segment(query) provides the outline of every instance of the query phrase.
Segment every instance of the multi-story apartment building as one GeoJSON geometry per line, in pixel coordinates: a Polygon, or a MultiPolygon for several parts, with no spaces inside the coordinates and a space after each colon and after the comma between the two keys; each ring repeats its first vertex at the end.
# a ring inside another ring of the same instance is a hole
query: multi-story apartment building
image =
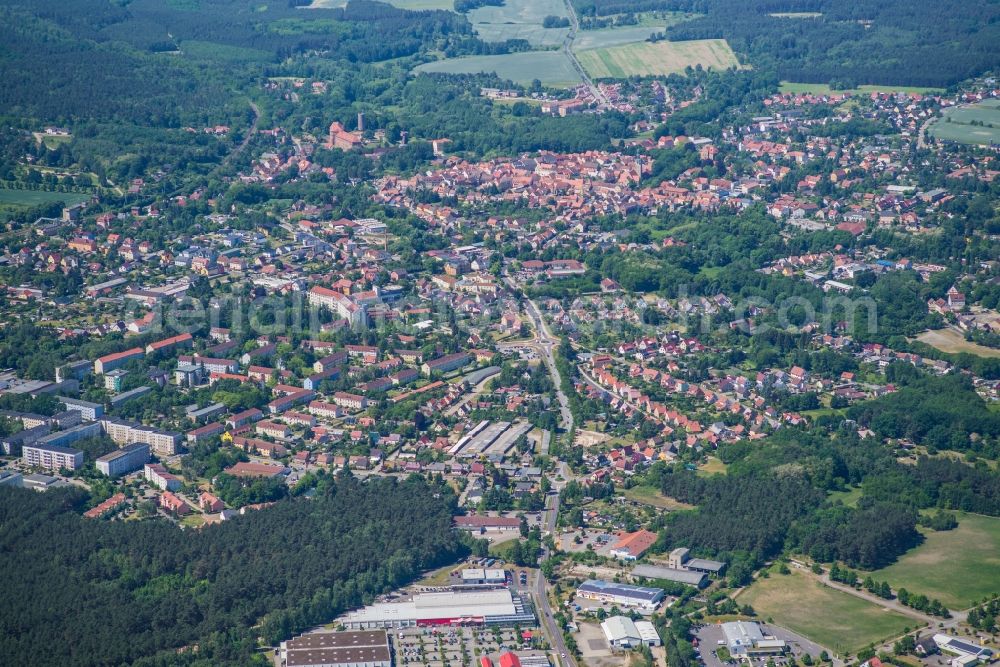
{"type": "Polygon", "coordinates": [[[167,471],[165,467],[160,464],[150,463],[146,463],[144,467],[144,479],[164,491],[174,491],[180,488],[182,484],[181,479],[167,471]]]}
{"type": "Polygon", "coordinates": [[[143,348],[137,347],[122,352],[111,354],[101,357],[94,362],[94,369],[95,373],[102,374],[115,369],[120,368],[133,359],[138,359],[144,357],[145,353],[143,348]]]}
{"type": "Polygon", "coordinates": [[[84,452],[80,450],[56,445],[46,445],[37,442],[23,447],[23,461],[30,466],[40,467],[55,471],[64,468],[72,470],[80,468],[84,461],[84,452]]]}
{"type": "Polygon", "coordinates": [[[137,443],[147,443],[157,455],[175,455],[183,437],[181,433],[153,428],[137,423],[107,417],[102,419],[100,423],[105,432],[116,444],[123,445],[137,443]]]}
{"type": "Polygon", "coordinates": [[[110,477],[116,477],[139,469],[150,460],[150,444],[141,442],[132,444],[109,453],[97,459],[96,466],[101,473],[110,477]]]}
{"type": "Polygon", "coordinates": [[[99,435],[101,431],[101,427],[100,423],[91,421],[82,423],[61,431],[51,433],[38,439],[35,444],[43,446],[49,446],[66,447],[79,440],[99,435]]]}
{"type": "Polygon", "coordinates": [[[72,398],[62,397],[57,397],[57,400],[63,404],[67,410],[79,412],[82,419],[94,421],[100,418],[104,412],[104,406],[100,404],[72,398]]]}

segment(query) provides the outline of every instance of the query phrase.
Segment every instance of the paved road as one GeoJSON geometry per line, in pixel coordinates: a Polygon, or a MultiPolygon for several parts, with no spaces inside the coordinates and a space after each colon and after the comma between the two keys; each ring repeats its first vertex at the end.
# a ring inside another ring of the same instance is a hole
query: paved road
{"type": "Polygon", "coordinates": [[[917,143],[916,145],[917,149],[923,149],[927,147],[926,138],[926,133],[929,126],[939,117],[935,116],[926,120],[920,127],[918,131],[917,143]]]}
{"type": "MultiPolygon", "coordinates": [[[[563,426],[567,432],[572,430],[574,422],[567,397],[561,388],[561,376],[555,363],[552,349],[560,343],[551,333],[537,305],[529,299],[526,303],[525,310],[534,323],[535,336],[534,340],[523,345],[535,349],[543,360],[553,380],[560,409],[563,426]]],[[[533,591],[536,602],[536,610],[545,633],[549,636],[552,646],[558,657],[557,664],[577,667],[577,662],[566,646],[561,629],[555,621],[547,593],[547,583],[540,571],[535,573],[533,591]]],[[[556,492],[547,496],[545,510],[542,517],[542,526],[543,534],[549,534],[555,539],[560,500],[558,491],[575,476],[565,462],[558,461],[558,473],[565,481],[552,485],[556,492]]],[[[517,286],[510,277],[505,279],[512,292],[517,292],[517,286]]],[[[542,560],[550,555],[547,547],[543,545],[542,560]]]]}
{"type": "Polygon", "coordinates": [[[568,398],[562,390],[562,379],[554,359],[553,351],[559,342],[552,334],[540,311],[535,303],[529,299],[526,303],[526,311],[535,324],[536,347],[539,351],[544,362],[549,370],[555,386],[557,399],[560,405],[561,416],[564,428],[567,432],[572,430],[574,422],[569,406],[568,398]]]}
{"type": "Polygon", "coordinates": [[[601,106],[610,106],[610,102],[606,96],[594,82],[578,60],[572,48],[576,35],[579,30],[579,21],[571,0],[564,0],[564,2],[571,25],[563,44],[562,48],[573,66],[580,76],[585,85],[589,88],[594,99],[598,101],[601,106]]]}
{"type": "MultiPolygon", "coordinates": [[[[552,647],[558,656],[557,665],[569,665],[576,667],[576,660],[567,648],[564,639],[561,629],[555,621],[547,592],[547,583],[541,571],[536,571],[533,589],[536,605],[536,609],[543,628],[550,639],[552,647]]],[[[546,509],[542,517],[542,530],[554,536],[559,509],[559,496],[557,492],[546,497],[546,509]]],[[[543,560],[549,556],[548,548],[543,545],[543,560]]]]}
{"type": "Polygon", "coordinates": [[[219,170],[223,168],[227,165],[245,149],[253,137],[257,133],[260,116],[260,109],[254,102],[250,101],[249,104],[254,115],[254,118],[251,126],[244,137],[241,143],[231,152],[219,166],[219,170]]]}

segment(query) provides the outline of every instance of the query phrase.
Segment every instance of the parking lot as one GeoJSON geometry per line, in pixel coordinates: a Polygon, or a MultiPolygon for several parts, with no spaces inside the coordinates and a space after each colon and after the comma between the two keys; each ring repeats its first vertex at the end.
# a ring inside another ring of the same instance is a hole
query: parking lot
{"type": "MultiPolygon", "coordinates": [[[[395,649],[397,665],[406,665],[435,667],[477,665],[481,656],[490,656],[496,664],[500,653],[510,650],[516,651],[521,655],[532,648],[531,640],[525,640],[513,628],[507,627],[480,627],[454,628],[448,627],[436,628],[424,627],[396,630],[392,636],[395,649]]],[[[531,630],[532,637],[538,637],[538,631],[531,630]]]]}
{"type": "MultiPolygon", "coordinates": [[[[816,659],[823,648],[813,642],[784,628],[766,623],[760,623],[761,628],[764,633],[786,641],[791,650],[783,656],[773,656],[775,664],[779,666],[788,664],[789,658],[793,656],[798,660],[807,653],[816,659]]],[[[723,645],[720,641],[724,642],[724,635],[721,625],[717,624],[703,626],[697,630],[696,634],[699,644],[697,649],[702,660],[707,667],[722,667],[730,665],[740,664],[736,659],[724,662],[718,658],[716,652],[723,645]]],[[[751,660],[749,664],[765,666],[769,658],[751,660]]],[[[749,661],[745,658],[744,663],[749,661]]]]}

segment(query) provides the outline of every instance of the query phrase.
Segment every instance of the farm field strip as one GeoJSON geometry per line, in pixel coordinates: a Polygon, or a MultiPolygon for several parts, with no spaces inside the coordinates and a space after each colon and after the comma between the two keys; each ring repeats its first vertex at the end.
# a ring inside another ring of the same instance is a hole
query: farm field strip
{"type": "Polygon", "coordinates": [[[484,41],[496,42],[511,39],[525,39],[534,46],[541,47],[560,46],[568,33],[568,28],[543,28],[543,22],[546,16],[568,17],[565,6],[561,0],[506,0],[502,6],[486,6],[470,11],[467,15],[475,30],[484,41]]]}
{"type": "Polygon", "coordinates": [[[1000,358],[1000,350],[984,346],[967,340],[959,333],[951,329],[929,330],[917,336],[917,340],[946,353],[968,353],[989,358],[1000,358]]]}
{"type": "Polygon", "coordinates": [[[1000,144],[1000,100],[988,100],[988,101],[967,106],[958,107],[946,110],[941,118],[928,127],[928,134],[936,139],[971,144],[1000,144]]]}
{"type": "Polygon", "coordinates": [[[888,93],[897,92],[921,94],[931,94],[942,93],[944,89],[914,86],[863,85],[847,90],[835,90],[827,84],[811,83],[802,83],[784,81],[780,82],[780,93],[796,93],[822,95],[826,95],[842,93],[849,93],[855,95],[877,92],[888,93]]]}
{"type": "Polygon", "coordinates": [[[35,206],[62,200],[67,205],[71,205],[89,200],[92,195],[84,193],[64,192],[55,192],[17,189],[0,189],[0,206],[35,206]]]}
{"type": "Polygon", "coordinates": [[[415,68],[414,72],[443,73],[485,73],[494,72],[502,78],[509,79],[521,84],[529,84],[535,79],[540,79],[544,85],[572,87],[581,83],[580,78],[566,54],[557,50],[546,52],[527,52],[497,55],[468,57],[442,60],[424,64],[415,68]]]}
{"type": "Polygon", "coordinates": [[[637,75],[663,75],[682,72],[688,67],[702,66],[707,69],[725,69],[739,65],[738,60],[726,41],[721,39],[677,42],[663,41],[654,43],[640,42],[610,47],[586,50],[577,52],[578,59],[591,76],[598,78],[619,78],[637,75]]]}

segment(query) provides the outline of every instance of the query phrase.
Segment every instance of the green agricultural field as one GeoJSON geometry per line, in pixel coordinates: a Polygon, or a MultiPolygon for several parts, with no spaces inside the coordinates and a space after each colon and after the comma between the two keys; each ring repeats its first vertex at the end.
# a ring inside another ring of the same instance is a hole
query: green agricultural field
{"type": "Polygon", "coordinates": [[[573,43],[573,49],[578,52],[593,49],[603,48],[643,42],[654,33],[663,32],[666,28],[665,24],[656,26],[632,26],[583,31],[579,31],[573,43]]]}
{"type": "Polygon", "coordinates": [[[271,56],[267,52],[255,49],[204,41],[190,40],[181,43],[180,48],[184,55],[197,59],[243,62],[264,62],[269,60],[271,56]]]}
{"type": "Polygon", "coordinates": [[[576,54],[580,62],[590,75],[596,78],[622,78],[636,75],[643,76],[664,75],[683,72],[687,66],[694,67],[700,64],[703,68],[719,70],[739,66],[738,60],[726,41],[721,39],[676,42],[664,41],[655,43],[645,42],[581,51],[576,54]]]}
{"type": "Polygon", "coordinates": [[[805,19],[818,18],[823,16],[823,14],[819,12],[778,12],[769,14],[769,16],[776,18],[799,19],[805,19]]]}
{"type": "MultiPolygon", "coordinates": [[[[413,11],[430,10],[454,10],[454,0],[384,0],[389,4],[399,8],[413,11]]],[[[313,0],[311,4],[302,6],[303,9],[314,9],[337,8],[343,7],[347,4],[347,0],[313,0]]]]}
{"type": "Polygon", "coordinates": [[[848,90],[834,90],[828,84],[800,83],[784,81],[780,83],[780,93],[809,93],[819,95],[825,95],[841,93],[862,94],[869,94],[873,92],[897,92],[923,94],[934,94],[944,92],[943,89],[937,88],[910,86],[898,86],[864,85],[848,90]]]}
{"type": "Polygon", "coordinates": [[[388,0],[388,3],[399,8],[415,11],[426,10],[454,10],[454,0],[388,0]]]}
{"type": "Polygon", "coordinates": [[[510,39],[525,39],[535,47],[553,47],[561,45],[568,32],[568,28],[543,28],[542,24],[546,16],[567,17],[566,9],[562,0],[506,0],[502,6],[486,6],[470,11],[467,16],[482,40],[489,42],[501,42],[510,39]]]}
{"type": "Polygon", "coordinates": [[[475,56],[442,60],[424,64],[415,68],[414,72],[463,73],[495,72],[500,78],[509,79],[521,84],[529,84],[535,79],[541,80],[543,84],[559,87],[571,87],[581,83],[580,77],[565,54],[558,51],[526,52],[487,56],[475,56]]]}
{"type": "Polygon", "coordinates": [[[1000,143],[1000,100],[989,100],[976,104],[945,110],[943,117],[928,128],[928,134],[938,140],[953,141],[961,143],[987,145],[1000,143]]]}
{"type": "Polygon", "coordinates": [[[893,565],[872,573],[873,578],[888,581],[893,588],[904,587],[909,591],[940,599],[950,609],[963,609],[984,596],[1000,592],[1000,519],[976,515],[958,514],[959,525],[955,530],[939,532],[929,531],[923,544],[907,553],[893,565]]]}
{"type": "Polygon", "coordinates": [[[736,599],[741,604],[749,603],[761,618],[771,618],[775,624],[788,628],[840,654],[852,653],[867,646],[902,634],[904,628],[918,626],[916,621],[897,612],[888,610],[846,593],[829,588],[807,574],[793,568],[790,575],[772,574],[769,578],[757,580],[736,599]]]}
{"type": "Polygon", "coordinates": [[[91,196],[87,194],[69,192],[65,193],[14,189],[0,189],[0,206],[21,207],[29,207],[59,201],[63,201],[66,205],[70,205],[87,201],[91,196]]]}
{"type": "Polygon", "coordinates": [[[283,18],[271,22],[266,26],[269,32],[280,35],[333,34],[344,33],[349,30],[342,21],[331,19],[316,19],[306,16],[302,18],[283,18]]]}
{"type": "Polygon", "coordinates": [[[946,353],[969,353],[984,357],[1000,358],[1000,350],[988,347],[966,340],[962,334],[952,329],[928,330],[917,336],[917,340],[946,353]]]}

